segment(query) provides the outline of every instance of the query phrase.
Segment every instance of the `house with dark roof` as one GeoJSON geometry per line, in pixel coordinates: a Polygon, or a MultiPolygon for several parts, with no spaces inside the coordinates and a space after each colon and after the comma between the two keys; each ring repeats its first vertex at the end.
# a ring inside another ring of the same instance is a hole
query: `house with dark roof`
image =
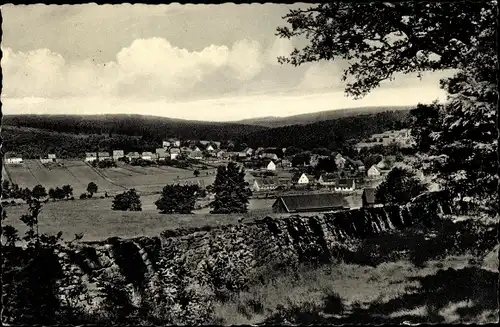
{"type": "Polygon", "coordinates": [[[113,150],[112,152],[113,160],[117,160],[124,157],[124,151],[122,150],[113,150]]]}
{"type": "Polygon", "coordinates": [[[7,164],[22,164],[23,162],[23,161],[22,157],[16,154],[10,153],[8,153],[4,155],[4,163],[7,164]]]}
{"type": "Polygon", "coordinates": [[[97,160],[97,153],[95,152],[86,152],[85,159],[86,162],[90,162],[96,160],[97,160]]]}
{"type": "Polygon", "coordinates": [[[342,178],[338,180],[336,185],[334,188],[335,191],[340,192],[350,192],[354,191],[356,187],[355,183],[355,179],[349,178],[342,178]]]}
{"type": "Polygon", "coordinates": [[[310,212],[318,212],[345,209],[349,209],[349,204],[342,194],[335,193],[324,193],[320,194],[315,194],[293,195],[279,197],[272,206],[274,213],[287,213],[310,212]]]}
{"type": "Polygon", "coordinates": [[[374,188],[366,188],[363,190],[362,199],[362,206],[365,207],[371,207],[375,205],[376,203],[376,196],[375,198],[376,189],[374,188]]]}
{"type": "Polygon", "coordinates": [[[334,174],[322,174],[319,178],[317,183],[323,186],[332,186],[336,185],[337,181],[337,176],[334,174]]]}

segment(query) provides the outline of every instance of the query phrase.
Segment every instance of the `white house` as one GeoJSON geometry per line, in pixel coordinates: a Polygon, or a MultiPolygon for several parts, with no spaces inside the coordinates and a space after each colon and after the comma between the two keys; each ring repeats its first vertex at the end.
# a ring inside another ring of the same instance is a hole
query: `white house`
{"type": "Polygon", "coordinates": [[[273,190],[277,189],[278,185],[277,181],[273,179],[268,178],[264,178],[262,179],[255,179],[253,184],[252,187],[252,191],[256,192],[261,191],[273,190]]]}
{"type": "Polygon", "coordinates": [[[163,148],[167,148],[171,146],[171,143],[168,141],[162,141],[162,146],[163,148]]]}
{"type": "Polygon", "coordinates": [[[276,166],[274,162],[272,161],[270,161],[267,165],[266,169],[269,171],[274,171],[276,170],[276,166]]]}
{"type": "Polygon", "coordinates": [[[56,162],[56,155],[54,154],[48,154],[47,156],[41,157],[40,158],[41,163],[44,164],[49,163],[56,162]]]}
{"type": "Polygon", "coordinates": [[[211,144],[208,144],[207,148],[206,146],[206,151],[210,151],[210,152],[215,150],[211,144]]]}
{"type": "Polygon", "coordinates": [[[170,159],[173,160],[177,159],[177,158],[180,154],[180,149],[176,148],[171,148],[170,151],[170,159]]]}
{"type": "Polygon", "coordinates": [[[253,149],[251,148],[247,148],[243,151],[245,152],[247,156],[252,156],[253,152],[253,149]]]}
{"type": "Polygon", "coordinates": [[[367,174],[368,178],[379,178],[381,176],[381,172],[377,166],[375,165],[372,165],[369,170],[368,168],[367,174]]]}
{"type": "Polygon", "coordinates": [[[355,180],[353,179],[346,179],[342,180],[339,180],[338,184],[334,188],[335,191],[340,192],[351,192],[355,190],[355,180]]]}
{"type": "Polygon", "coordinates": [[[6,156],[4,162],[7,164],[22,164],[23,162],[23,161],[22,157],[17,156],[13,155],[11,156],[6,156]]]}
{"type": "Polygon", "coordinates": [[[163,160],[171,156],[168,150],[164,148],[157,148],[155,151],[156,154],[159,160],[163,160]]]}
{"type": "Polygon", "coordinates": [[[137,152],[131,152],[126,155],[129,159],[137,159],[141,157],[141,155],[137,152]]]}
{"type": "Polygon", "coordinates": [[[96,160],[97,160],[97,153],[95,152],[87,152],[86,155],[85,160],[86,162],[90,162],[96,160]]]}
{"type": "Polygon", "coordinates": [[[293,177],[292,182],[296,184],[303,185],[309,184],[310,181],[308,177],[305,173],[302,173],[302,174],[294,176],[294,179],[293,177]]]}
{"type": "Polygon", "coordinates": [[[113,150],[113,160],[115,160],[115,161],[119,159],[124,157],[124,151],[122,150],[113,150]]]}
{"type": "Polygon", "coordinates": [[[144,160],[153,160],[153,154],[150,152],[144,152],[141,154],[141,158],[144,160]]]}

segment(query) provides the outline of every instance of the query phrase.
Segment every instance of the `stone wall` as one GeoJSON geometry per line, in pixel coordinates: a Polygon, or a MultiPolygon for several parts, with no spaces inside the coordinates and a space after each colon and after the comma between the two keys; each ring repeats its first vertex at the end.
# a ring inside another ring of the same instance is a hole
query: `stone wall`
{"type": "MultiPolygon", "coordinates": [[[[282,219],[267,218],[253,223],[213,227],[164,231],[159,237],[127,239],[112,238],[101,242],[62,244],[51,250],[53,259],[45,261],[53,271],[61,271],[57,277],[38,281],[52,290],[60,306],[79,309],[90,314],[105,311],[115,313],[121,309],[128,312],[133,308],[139,308],[148,315],[160,317],[175,323],[202,322],[208,314],[209,304],[216,298],[223,298],[272,271],[305,263],[326,263],[341,260],[342,252],[361,239],[388,230],[399,229],[417,223],[426,223],[444,209],[441,205],[423,207],[420,203],[401,206],[349,210],[308,217],[295,215],[282,219]],[[116,298],[121,298],[118,306],[116,298]]],[[[17,248],[5,252],[6,256],[13,256],[3,264],[15,264],[21,250],[17,248]]],[[[5,288],[5,297],[13,297],[12,292],[5,288]]],[[[14,284],[14,274],[12,278],[3,281],[14,284]]]]}

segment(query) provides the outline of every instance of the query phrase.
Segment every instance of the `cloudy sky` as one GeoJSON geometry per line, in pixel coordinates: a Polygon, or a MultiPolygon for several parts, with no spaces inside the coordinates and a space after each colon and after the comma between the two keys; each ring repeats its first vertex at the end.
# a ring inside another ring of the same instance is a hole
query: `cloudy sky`
{"type": "Polygon", "coordinates": [[[292,8],[300,5],[261,4],[185,5],[171,5],[156,6],[138,5],[56,5],[2,6],[3,26],[2,52],[3,88],[1,96],[4,114],[26,113],[76,114],[121,113],[147,114],[188,119],[225,121],[264,116],[285,116],[310,112],[362,106],[409,105],[446,98],[439,88],[439,79],[450,74],[442,72],[425,74],[422,80],[412,76],[401,76],[392,82],[388,82],[361,100],[355,100],[344,95],[341,77],[345,64],[337,62],[321,62],[298,67],[277,64],[276,56],[289,54],[294,46],[301,47],[300,41],[279,39],[275,35],[276,27],[284,24],[282,17],[292,8]]]}

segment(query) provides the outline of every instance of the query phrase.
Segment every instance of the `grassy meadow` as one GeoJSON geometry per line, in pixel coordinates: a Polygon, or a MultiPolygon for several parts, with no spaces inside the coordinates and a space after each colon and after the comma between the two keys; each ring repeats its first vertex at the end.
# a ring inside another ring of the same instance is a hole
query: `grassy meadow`
{"type": "MultiPolygon", "coordinates": [[[[115,236],[123,237],[148,236],[156,236],[166,229],[171,229],[193,227],[212,226],[237,223],[240,218],[250,219],[271,213],[271,206],[274,200],[270,199],[265,200],[251,200],[249,206],[249,213],[244,215],[217,215],[209,214],[210,208],[205,208],[188,215],[172,215],[160,214],[153,203],[161,196],[157,194],[141,196],[143,212],[124,212],[111,210],[112,198],[95,198],[83,200],[78,199],[54,202],[50,201],[45,204],[39,217],[39,224],[40,232],[55,233],[62,231],[64,239],[72,239],[76,233],[84,233],[84,240],[101,240],[115,236]]],[[[6,207],[7,217],[5,224],[13,225],[23,234],[27,228],[20,220],[21,215],[27,212],[27,205],[23,204],[18,206],[6,207]]]]}

